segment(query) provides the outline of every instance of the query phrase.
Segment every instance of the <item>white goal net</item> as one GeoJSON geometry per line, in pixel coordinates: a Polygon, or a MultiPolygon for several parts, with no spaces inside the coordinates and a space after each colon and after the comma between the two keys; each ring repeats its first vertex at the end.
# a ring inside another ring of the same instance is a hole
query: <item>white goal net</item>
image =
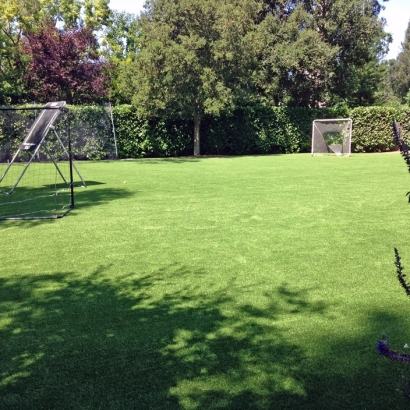
{"type": "Polygon", "coordinates": [[[351,152],[352,118],[344,118],[342,119],[317,119],[313,121],[312,132],[312,148],[311,152],[313,156],[318,155],[327,155],[350,156],[351,152]]]}

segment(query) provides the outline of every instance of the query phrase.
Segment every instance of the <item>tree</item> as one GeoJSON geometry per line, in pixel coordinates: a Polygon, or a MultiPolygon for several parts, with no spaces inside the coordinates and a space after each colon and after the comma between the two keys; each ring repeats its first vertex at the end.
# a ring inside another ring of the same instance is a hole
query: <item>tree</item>
{"type": "Polygon", "coordinates": [[[110,0],[8,0],[0,4],[0,20],[7,23],[7,28],[10,33],[17,30],[21,30],[25,31],[34,29],[36,25],[46,19],[50,19],[55,23],[59,22],[64,24],[64,28],[68,29],[76,26],[81,20],[85,26],[94,30],[98,30],[108,22],[111,15],[111,11],[108,6],[110,0]]]}
{"type": "Polygon", "coordinates": [[[383,57],[387,52],[388,45],[391,41],[391,36],[384,31],[385,21],[378,17],[382,7],[378,0],[334,0],[331,5],[325,0],[321,0],[322,6],[315,11],[319,32],[326,43],[334,44],[339,49],[333,64],[334,74],[330,89],[332,95],[331,102],[346,101],[350,106],[367,105],[374,103],[374,95],[378,92],[383,74],[383,68],[379,66],[383,57]]]}
{"type": "Polygon", "coordinates": [[[138,21],[136,16],[130,13],[124,12],[113,11],[111,18],[103,33],[104,37],[102,43],[103,54],[109,59],[118,62],[127,58],[130,54],[139,52],[139,34],[138,21]]]}
{"type": "Polygon", "coordinates": [[[96,40],[91,30],[83,27],[74,28],[68,31],[60,31],[53,26],[52,22],[48,22],[35,32],[26,34],[26,41],[23,48],[29,60],[24,78],[29,90],[29,97],[41,102],[64,100],[71,104],[77,104],[94,102],[106,96],[108,91],[107,84],[109,78],[107,73],[108,64],[101,61],[94,47],[96,40]]]}
{"type": "Polygon", "coordinates": [[[316,107],[325,97],[332,72],[333,61],[337,52],[337,48],[322,39],[315,24],[314,17],[306,11],[302,3],[292,2],[269,2],[261,15],[261,19],[258,23],[258,32],[264,43],[260,50],[258,71],[256,85],[258,91],[261,96],[266,98],[274,105],[286,105],[316,107]]]}
{"type": "Polygon", "coordinates": [[[124,65],[125,66],[132,60],[132,56],[135,56],[139,49],[139,34],[138,21],[136,16],[129,13],[113,11],[109,24],[105,28],[103,34],[103,39],[101,43],[101,54],[109,62],[111,69],[112,79],[110,91],[110,100],[119,103],[131,103],[130,99],[125,98],[119,87],[119,73],[124,65]]]}
{"type": "Polygon", "coordinates": [[[237,99],[250,85],[252,58],[253,54],[251,38],[258,9],[256,3],[246,0],[236,0],[228,2],[221,2],[217,0],[149,0],[140,19],[140,49],[131,62],[124,67],[121,76],[121,88],[124,95],[131,99],[139,115],[154,116],[163,114],[179,116],[192,119],[194,124],[194,155],[200,155],[200,132],[201,120],[205,114],[218,115],[233,108],[237,99]]]}
{"type": "Polygon", "coordinates": [[[0,19],[0,103],[9,103],[17,101],[20,97],[24,89],[22,78],[26,61],[21,52],[21,43],[22,33],[21,31],[17,32],[13,35],[9,35],[9,30],[6,22],[0,19]]]}
{"type": "Polygon", "coordinates": [[[51,20],[53,24],[68,30],[77,27],[79,23],[91,30],[99,30],[109,22],[111,12],[108,6],[109,0],[8,0],[0,4],[0,103],[13,103],[20,102],[23,98],[25,86],[23,78],[27,62],[26,55],[23,51],[23,44],[26,40],[26,33],[35,31],[47,20],[51,20]]]}
{"type": "Polygon", "coordinates": [[[401,51],[393,63],[390,71],[392,84],[395,95],[397,95],[402,103],[406,100],[407,95],[410,90],[410,20],[408,26],[405,33],[405,37],[404,41],[401,46],[401,51]]]}
{"type": "Polygon", "coordinates": [[[382,5],[376,0],[263,0],[264,7],[258,21],[262,35],[268,39],[259,58],[260,66],[258,81],[258,88],[261,94],[273,100],[275,104],[282,103],[290,105],[306,106],[331,105],[342,101],[352,106],[372,103],[378,90],[383,70],[378,68],[381,58],[387,51],[390,36],[384,32],[384,22],[379,16],[382,5]]]}

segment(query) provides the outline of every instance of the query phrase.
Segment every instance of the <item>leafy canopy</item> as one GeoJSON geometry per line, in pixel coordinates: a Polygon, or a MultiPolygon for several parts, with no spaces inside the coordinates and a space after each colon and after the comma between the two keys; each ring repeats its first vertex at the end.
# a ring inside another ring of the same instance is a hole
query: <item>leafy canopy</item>
{"type": "MultiPolygon", "coordinates": [[[[169,0],[152,0],[147,3],[146,8],[140,19],[140,49],[131,62],[124,67],[122,74],[121,88],[123,93],[130,98],[140,115],[153,116],[165,114],[194,119],[195,144],[199,144],[199,130],[201,118],[206,114],[218,115],[220,112],[232,109],[236,100],[249,83],[251,71],[252,47],[251,36],[257,11],[256,3],[245,0],[222,2],[215,0],[183,0],[176,2],[169,0]]],[[[199,153],[199,145],[194,148],[195,153],[199,153]]]]}
{"type": "Polygon", "coordinates": [[[108,64],[101,61],[98,54],[93,47],[96,40],[90,29],[82,27],[65,31],[60,31],[54,27],[52,23],[48,22],[38,31],[27,34],[23,49],[29,58],[24,78],[29,90],[28,96],[36,101],[43,102],[58,100],[64,100],[71,104],[91,103],[99,100],[107,95],[107,88],[108,76],[106,72],[108,64]]]}

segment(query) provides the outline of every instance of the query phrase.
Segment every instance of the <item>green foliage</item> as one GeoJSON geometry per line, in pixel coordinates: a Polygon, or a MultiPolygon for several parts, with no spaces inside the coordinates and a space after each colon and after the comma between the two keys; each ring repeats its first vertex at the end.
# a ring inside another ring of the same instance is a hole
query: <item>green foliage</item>
{"type": "MultiPolygon", "coordinates": [[[[381,0],[260,0],[256,1],[242,0],[223,2],[216,0],[148,0],[144,11],[138,16],[110,10],[108,0],[10,0],[0,5],[0,102],[15,104],[33,100],[32,88],[24,74],[29,70],[30,56],[22,53],[22,45],[27,43],[27,32],[37,32],[46,18],[63,26],[65,31],[78,25],[99,32],[101,42],[92,45],[93,51],[103,54],[110,63],[110,84],[105,87],[114,103],[132,103],[142,118],[173,117],[195,121],[194,143],[196,153],[200,151],[200,131],[206,131],[201,121],[207,122],[206,116],[230,116],[235,109],[242,110],[240,101],[250,102],[256,99],[268,105],[299,107],[318,107],[344,102],[351,106],[383,104],[392,100],[386,86],[387,66],[380,62],[391,38],[384,31],[384,22],[379,17],[381,0]]],[[[261,150],[271,145],[268,131],[267,137],[261,134],[261,150]]],[[[405,69],[409,66],[404,59],[400,67],[405,69]]],[[[44,74],[48,70],[36,70],[44,74]]],[[[80,104],[89,103],[79,99],[80,104]]]]}
{"type": "Polygon", "coordinates": [[[109,61],[111,74],[111,86],[109,90],[110,100],[117,104],[131,103],[131,98],[126,97],[120,88],[120,74],[122,70],[126,68],[139,49],[139,34],[138,21],[136,16],[132,14],[124,12],[113,11],[109,25],[106,26],[103,33],[103,38],[100,43],[102,55],[109,61]]]}
{"type": "Polygon", "coordinates": [[[395,120],[401,124],[401,136],[404,141],[407,145],[410,145],[410,107],[406,106],[401,106],[396,109],[396,115],[395,120]]]}
{"type": "Polygon", "coordinates": [[[383,71],[379,63],[382,57],[387,51],[388,45],[392,37],[384,31],[384,22],[378,17],[381,10],[381,1],[346,0],[333,0],[328,13],[326,10],[326,2],[322,0],[322,8],[319,12],[318,18],[320,30],[326,41],[337,46],[339,51],[334,62],[334,69],[330,87],[331,97],[330,102],[346,101],[351,107],[374,104],[376,96],[379,92],[383,71]]]}
{"type": "Polygon", "coordinates": [[[192,152],[190,135],[191,131],[189,122],[181,120],[172,120],[160,119],[154,120],[142,119],[138,117],[134,108],[130,105],[121,105],[113,108],[118,145],[119,157],[124,158],[157,157],[172,156],[188,154],[187,149],[189,147],[192,152]]]}
{"type": "Polygon", "coordinates": [[[400,99],[401,102],[405,102],[407,96],[410,90],[410,21],[407,28],[405,34],[405,38],[402,44],[402,50],[399,54],[396,60],[392,63],[390,72],[392,84],[393,89],[395,93],[400,99]]]}
{"type": "MultiPolygon", "coordinates": [[[[275,107],[255,103],[238,106],[233,112],[216,116],[206,115],[201,123],[202,143],[202,154],[207,155],[241,155],[310,152],[312,120],[322,118],[353,118],[352,152],[380,152],[394,150],[391,123],[393,118],[401,123],[404,140],[410,139],[410,107],[360,107],[350,110],[344,106],[322,109],[275,107]]],[[[119,158],[163,157],[191,155],[193,146],[192,138],[193,122],[177,118],[142,118],[138,116],[134,107],[130,105],[113,106],[113,112],[119,158]]],[[[110,119],[104,107],[96,106],[70,106],[71,132],[75,157],[79,159],[100,159],[113,157],[114,142],[110,119]]],[[[20,129],[17,121],[14,125],[2,128],[1,138],[14,138],[20,129]],[[7,136],[3,135],[4,129],[8,129],[7,136]]],[[[33,115],[29,112],[22,112],[22,116],[33,115]]]]}
{"type": "Polygon", "coordinates": [[[357,107],[351,111],[351,116],[353,120],[352,152],[379,152],[388,151],[394,149],[394,141],[393,141],[391,124],[392,120],[397,114],[396,109],[391,107],[357,107]]]}
{"type": "Polygon", "coordinates": [[[114,117],[116,134],[118,139],[117,141],[119,153],[122,158],[137,158],[145,156],[144,136],[146,133],[147,121],[138,119],[136,115],[135,111],[131,105],[121,105],[113,107],[113,113],[114,117]]]}
{"type": "Polygon", "coordinates": [[[381,7],[379,1],[349,0],[318,0],[314,2],[303,0],[273,1],[265,0],[258,28],[259,47],[255,47],[258,53],[258,64],[256,69],[255,84],[260,94],[276,104],[280,103],[289,106],[320,107],[324,102],[330,105],[343,101],[352,106],[373,104],[380,91],[381,78],[384,70],[380,68],[380,58],[386,52],[390,37],[384,30],[384,23],[379,17],[381,7]]]}
{"type": "MultiPolygon", "coordinates": [[[[348,116],[344,107],[329,109],[284,108],[267,106],[262,104],[240,105],[232,112],[214,116],[209,115],[205,116],[201,124],[202,142],[202,153],[206,155],[235,155],[310,152],[310,145],[312,121],[316,118],[331,118],[348,116]]],[[[192,153],[192,122],[179,119],[168,119],[164,118],[145,120],[137,116],[135,109],[131,106],[122,105],[114,108],[114,113],[119,153],[122,158],[156,157],[186,155],[192,153]]]]}
{"type": "MultiPolygon", "coordinates": [[[[395,148],[392,136],[391,122],[393,118],[401,122],[404,137],[410,136],[410,107],[360,107],[350,110],[345,106],[323,109],[272,107],[260,104],[238,106],[232,113],[218,116],[206,116],[202,122],[202,152],[206,155],[237,155],[310,152],[312,120],[322,118],[342,118],[353,117],[352,152],[379,152],[390,151],[395,148]]],[[[188,152],[192,143],[189,137],[193,123],[166,119],[146,121],[138,120],[132,108],[128,106],[125,126],[120,125],[122,120],[116,118],[119,142],[121,146],[133,146],[133,150],[121,149],[121,154],[129,157],[156,156],[181,155],[188,152]],[[137,133],[139,137],[135,140],[131,135],[137,133]],[[158,143],[164,137],[166,142],[158,143]],[[128,129],[132,130],[132,134],[127,134],[128,129]]],[[[123,110],[118,106],[115,110],[123,110]]]]}
{"type": "Polygon", "coordinates": [[[108,6],[109,0],[10,0],[0,3],[0,103],[13,104],[30,101],[29,93],[31,89],[24,77],[30,57],[23,50],[23,45],[27,43],[27,33],[34,33],[41,29],[45,21],[51,21],[54,25],[58,23],[63,26],[66,31],[75,27],[79,27],[97,31],[109,23],[111,12],[108,6]]]}
{"type": "Polygon", "coordinates": [[[257,9],[257,5],[246,0],[236,0],[232,2],[185,0],[176,2],[169,0],[147,1],[146,11],[142,14],[139,22],[141,31],[140,38],[140,49],[133,60],[122,66],[120,87],[125,97],[131,100],[139,115],[148,118],[159,116],[177,116],[183,119],[194,119],[194,154],[200,154],[200,124],[205,115],[218,115],[232,110],[239,95],[249,83],[250,75],[250,63],[253,54],[251,44],[248,40],[248,34],[253,30],[257,9]]]}
{"type": "Polygon", "coordinates": [[[35,116],[35,111],[19,111],[17,116],[15,111],[6,111],[0,110],[0,146],[1,148],[0,161],[3,162],[9,161],[13,156],[16,151],[21,144],[22,140],[21,136],[26,134],[27,131],[34,120],[35,116]]]}
{"type": "Polygon", "coordinates": [[[70,130],[73,154],[76,159],[89,159],[94,160],[115,158],[115,144],[110,115],[105,107],[101,106],[69,106],[70,118],[70,130]]]}
{"type": "MultiPolygon", "coordinates": [[[[88,159],[93,160],[115,158],[115,145],[112,128],[111,119],[105,107],[101,106],[68,106],[69,110],[69,118],[64,115],[60,115],[54,126],[59,136],[65,145],[68,146],[68,131],[70,131],[72,153],[75,159],[88,159]]],[[[25,137],[36,116],[39,114],[40,110],[29,110],[7,111],[0,110],[0,145],[3,155],[7,155],[10,159],[25,137]]],[[[48,142],[49,146],[57,159],[63,153],[60,143],[51,136],[48,142]]],[[[33,108],[33,105],[26,105],[25,108],[33,108]]]]}

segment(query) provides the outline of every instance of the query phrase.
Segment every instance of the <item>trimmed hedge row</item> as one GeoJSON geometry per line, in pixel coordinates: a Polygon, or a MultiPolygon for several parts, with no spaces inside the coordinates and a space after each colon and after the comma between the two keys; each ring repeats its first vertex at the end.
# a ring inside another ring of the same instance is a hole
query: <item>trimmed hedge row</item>
{"type": "MultiPolygon", "coordinates": [[[[76,159],[106,159],[115,158],[116,156],[110,115],[104,107],[92,106],[69,106],[69,116],[64,115],[60,115],[53,125],[64,145],[68,145],[68,130],[70,129],[72,151],[76,159]]],[[[0,161],[10,160],[17,149],[28,132],[34,120],[39,114],[41,110],[32,105],[19,106],[30,110],[0,110],[0,161]]],[[[51,136],[48,140],[48,149],[53,152],[55,158],[63,158],[67,156],[51,131],[51,136]]]]}
{"type": "Polygon", "coordinates": [[[188,155],[193,152],[193,144],[192,140],[193,130],[193,126],[189,122],[178,119],[168,120],[163,119],[153,120],[140,119],[136,117],[135,111],[131,105],[120,105],[113,108],[113,112],[118,151],[120,158],[161,157],[188,155]]]}
{"type": "MultiPolygon", "coordinates": [[[[392,118],[402,123],[403,136],[410,135],[410,107],[361,107],[350,110],[346,108],[318,109],[272,107],[260,104],[238,106],[232,113],[217,117],[207,116],[201,122],[201,153],[205,155],[239,155],[310,152],[312,121],[319,118],[342,118],[351,117],[353,121],[352,152],[382,152],[394,149],[391,126],[392,118]]],[[[113,112],[119,158],[161,157],[193,155],[193,122],[180,119],[139,119],[131,105],[120,105],[113,108],[113,112]]],[[[70,107],[71,126],[74,152],[77,158],[101,159],[113,157],[106,147],[113,146],[111,120],[104,107],[76,107],[70,107]]],[[[12,138],[12,130],[5,130],[0,134],[0,138],[12,138]]]]}
{"type": "MultiPolygon", "coordinates": [[[[335,118],[346,117],[350,113],[345,109],[315,109],[271,107],[262,105],[249,105],[239,107],[232,113],[216,117],[206,116],[201,122],[201,153],[205,155],[238,155],[306,152],[310,150],[312,122],[315,118],[335,118]]],[[[177,119],[166,119],[150,120],[138,119],[132,106],[126,105],[113,107],[114,120],[116,129],[118,150],[121,158],[158,157],[188,155],[193,154],[193,122],[177,119]]]]}
{"type": "MultiPolygon", "coordinates": [[[[318,118],[342,118],[351,117],[353,121],[352,152],[381,152],[395,149],[392,137],[391,123],[393,118],[402,123],[403,135],[410,134],[410,107],[361,107],[350,110],[346,108],[318,109],[271,107],[257,104],[238,107],[233,113],[214,117],[206,116],[201,123],[201,153],[205,155],[235,155],[310,152],[312,121],[318,118]]],[[[189,155],[193,153],[193,123],[178,119],[141,120],[137,118],[132,106],[121,105],[113,108],[120,157],[155,157],[189,155]]]]}
{"type": "Polygon", "coordinates": [[[402,135],[406,140],[410,133],[410,107],[406,106],[398,107],[359,107],[352,110],[350,115],[353,121],[352,148],[353,152],[381,152],[390,151],[395,149],[391,124],[393,119],[401,123],[402,129],[402,135]]]}

